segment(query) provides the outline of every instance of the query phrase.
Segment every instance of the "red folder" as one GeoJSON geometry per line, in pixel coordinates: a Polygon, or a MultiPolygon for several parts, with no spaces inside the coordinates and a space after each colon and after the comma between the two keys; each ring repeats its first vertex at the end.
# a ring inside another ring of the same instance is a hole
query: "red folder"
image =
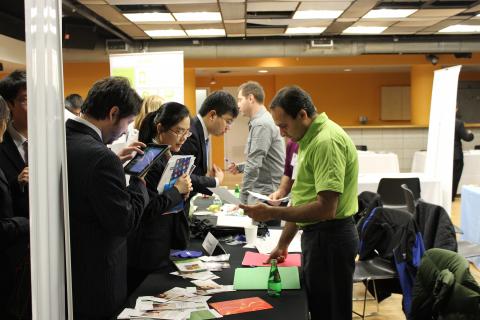
{"type": "MultiPolygon", "coordinates": [[[[267,255],[250,251],[247,251],[242,262],[242,265],[247,266],[266,266],[270,265],[263,262],[267,261],[269,256],[267,255]]],[[[287,259],[283,262],[278,264],[278,266],[285,267],[290,267],[294,266],[299,267],[301,266],[301,254],[288,254],[287,259]]]]}
{"type": "Polygon", "coordinates": [[[247,298],[227,301],[212,303],[209,305],[219,312],[222,316],[229,315],[250,312],[269,309],[273,308],[269,303],[258,297],[254,297],[250,298],[247,298]]]}

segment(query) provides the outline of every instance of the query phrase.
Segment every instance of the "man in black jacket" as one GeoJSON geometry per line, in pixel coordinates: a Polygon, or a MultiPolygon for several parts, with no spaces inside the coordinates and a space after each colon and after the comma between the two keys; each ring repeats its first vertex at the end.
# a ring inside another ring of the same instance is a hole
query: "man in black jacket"
{"type": "Polygon", "coordinates": [[[26,75],[25,71],[16,70],[9,75],[0,82],[0,94],[6,101],[10,110],[11,120],[8,125],[7,129],[3,135],[3,141],[0,145],[0,167],[3,171],[9,183],[12,193],[13,210],[16,216],[29,217],[28,176],[28,150],[27,101],[26,75]]]}
{"type": "Polygon", "coordinates": [[[127,188],[122,162],[132,157],[132,151],[143,152],[137,147],[144,144],[138,143],[125,149],[118,156],[105,146],[123,134],[138,112],[141,105],[141,99],[130,85],[127,79],[119,77],[110,77],[99,81],[91,88],[83,105],[81,117],[68,120],[66,125],[69,192],[71,251],[72,257],[73,298],[75,319],[113,319],[120,310],[126,299],[127,267],[127,256],[126,237],[138,224],[149,199],[144,180],[132,177],[127,188]]]}
{"type": "Polygon", "coordinates": [[[222,182],[224,177],[224,172],[213,163],[212,169],[208,173],[208,158],[210,139],[210,135],[217,136],[221,136],[226,133],[239,113],[236,101],[232,95],[225,91],[216,91],[209,95],[202,104],[198,115],[192,119],[190,131],[193,133],[186,141],[178,154],[195,156],[195,168],[191,177],[193,188],[193,192],[190,193],[191,196],[198,192],[206,194],[212,194],[207,188],[219,186],[222,182]]]}
{"type": "Polygon", "coordinates": [[[475,138],[473,134],[470,130],[466,130],[464,126],[464,122],[458,118],[458,108],[457,110],[457,117],[455,120],[454,152],[453,174],[452,185],[452,202],[456,196],[459,183],[462,174],[464,163],[464,159],[462,147],[462,140],[471,141],[475,138]]]}
{"type": "MultiPolygon", "coordinates": [[[[15,215],[13,207],[11,190],[8,181],[0,167],[0,288],[0,313],[5,320],[24,318],[23,319],[31,318],[31,311],[30,290],[28,286],[30,282],[28,246],[29,242],[29,221],[27,218],[15,215]]],[[[8,124],[9,114],[8,106],[4,99],[0,95],[0,143],[1,143],[8,124]]]]}

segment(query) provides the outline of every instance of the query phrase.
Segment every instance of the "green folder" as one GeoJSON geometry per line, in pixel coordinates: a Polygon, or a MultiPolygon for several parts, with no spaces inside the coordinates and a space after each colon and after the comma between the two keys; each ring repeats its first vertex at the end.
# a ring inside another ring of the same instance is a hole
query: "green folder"
{"type": "MultiPolygon", "coordinates": [[[[268,280],[270,269],[270,267],[255,267],[253,268],[238,268],[235,270],[234,281],[234,289],[239,290],[266,290],[268,285],[268,280]]],[[[300,289],[299,273],[297,267],[279,267],[282,285],[282,289],[300,289]]]]}
{"type": "Polygon", "coordinates": [[[200,311],[195,311],[191,312],[189,320],[201,320],[214,319],[216,318],[215,314],[214,316],[210,310],[198,310],[200,311]]]}

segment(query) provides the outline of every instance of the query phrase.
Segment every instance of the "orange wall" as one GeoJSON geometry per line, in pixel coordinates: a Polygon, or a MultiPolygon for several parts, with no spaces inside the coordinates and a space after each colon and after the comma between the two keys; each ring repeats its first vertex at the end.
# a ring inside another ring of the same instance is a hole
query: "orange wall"
{"type": "Polygon", "coordinates": [[[344,73],[326,74],[312,74],[280,75],[276,76],[276,89],[278,90],[287,85],[298,85],[308,92],[311,96],[319,112],[326,112],[331,119],[342,125],[359,125],[359,115],[366,115],[369,120],[369,124],[392,123],[380,120],[380,94],[382,86],[408,86],[410,81],[408,73],[344,73]]]}
{"type": "Polygon", "coordinates": [[[64,73],[64,90],[65,96],[74,93],[80,94],[84,98],[86,97],[89,90],[96,81],[101,79],[110,75],[109,62],[83,62],[81,63],[64,63],[63,67],[64,73]]]}
{"type": "MultiPolygon", "coordinates": [[[[195,88],[202,87],[208,87],[212,91],[231,86],[237,87],[242,83],[249,80],[256,80],[264,87],[267,107],[277,91],[285,85],[295,84],[300,86],[310,93],[319,111],[325,111],[335,121],[342,125],[357,125],[359,115],[367,115],[370,124],[386,124],[411,123],[408,121],[380,121],[380,87],[385,86],[415,85],[412,72],[398,73],[330,73],[263,75],[243,76],[215,75],[216,85],[210,85],[211,77],[195,77],[195,68],[206,67],[216,68],[223,67],[275,67],[279,68],[296,66],[335,65],[355,66],[378,65],[409,65],[432,70],[428,66],[423,55],[395,55],[375,56],[305,58],[269,58],[247,59],[185,59],[185,103],[193,114],[195,107],[195,88]]],[[[65,94],[78,93],[85,97],[89,89],[95,81],[109,75],[109,62],[84,62],[80,63],[66,62],[64,66],[64,82],[65,94]]],[[[415,111],[416,106],[412,105],[412,122],[428,122],[429,114],[429,103],[424,98],[421,103],[422,107],[415,111]]],[[[213,151],[212,159],[214,163],[223,164],[224,144],[223,137],[212,139],[213,151]]],[[[456,59],[451,55],[439,56],[442,64],[467,64],[480,62],[480,54],[474,54],[473,59],[456,59]]],[[[480,72],[461,72],[460,80],[480,80],[480,72]]],[[[415,93],[416,97],[429,97],[431,93],[426,87],[415,93]]]]}
{"type": "Polygon", "coordinates": [[[259,76],[215,76],[216,85],[209,85],[210,77],[197,77],[197,87],[210,87],[211,91],[230,86],[238,86],[245,81],[252,80],[258,81],[263,86],[266,93],[266,105],[268,106],[277,91],[285,86],[295,84],[309,92],[319,112],[324,111],[334,120],[343,125],[356,125],[360,115],[367,115],[370,124],[387,123],[393,123],[380,120],[380,87],[385,86],[405,86],[410,84],[410,77],[408,73],[372,73],[368,74],[350,73],[339,73],[333,74],[322,73],[318,74],[294,74],[259,76]]]}

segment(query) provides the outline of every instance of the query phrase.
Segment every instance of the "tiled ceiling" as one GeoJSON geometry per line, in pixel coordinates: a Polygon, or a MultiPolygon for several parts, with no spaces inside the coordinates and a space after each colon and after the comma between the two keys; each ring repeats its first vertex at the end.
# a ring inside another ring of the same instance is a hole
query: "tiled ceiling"
{"type": "Polygon", "coordinates": [[[236,38],[254,38],[323,36],[342,37],[346,29],[352,27],[380,27],[383,35],[437,35],[441,29],[461,24],[468,26],[466,31],[453,32],[459,34],[480,34],[480,1],[466,0],[431,0],[427,1],[395,0],[386,1],[366,0],[285,1],[237,0],[177,0],[167,1],[145,0],[78,0],[78,5],[86,7],[132,39],[144,40],[157,39],[236,38]],[[375,9],[414,9],[414,12],[402,18],[366,18],[365,15],[375,9]],[[136,13],[154,13],[152,12],[168,14],[172,21],[155,22],[151,20],[135,23],[123,14],[136,13]],[[333,16],[322,18],[293,18],[297,14],[319,10],[331,12],[333,16]],[[310,28],[317,27],[313,33],[301,34],[286,33],[288,28],[310,28]],[[179,19],[180,13],[201,12],[200,18],[179,19]],[[205,21],[209,14],[218,16],[218,20],[205,21]],[[214,29],[215,33],[211,35],[201,35],[206,30],[214,29]]]}

